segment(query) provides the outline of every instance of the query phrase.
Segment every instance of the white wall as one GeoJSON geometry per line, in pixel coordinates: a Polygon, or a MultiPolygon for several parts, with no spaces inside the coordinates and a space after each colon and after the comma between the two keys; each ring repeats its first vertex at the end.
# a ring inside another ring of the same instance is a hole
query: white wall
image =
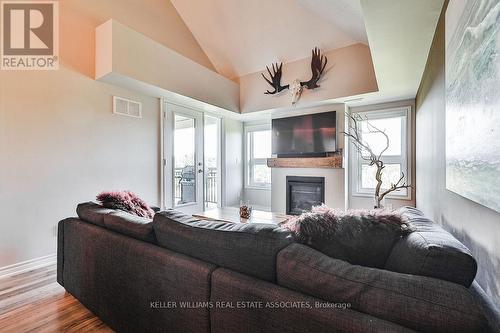
{"type": "Polygon", "coordinates": [[[76,203],[95,199],[96,194],[103,190],[126,189],[136,192],[150,204],[159,204],[159,141],[160,121],[159,100],[94,80],[94,28],[111,17],[124,21],[138,31],[208,67],[210,63],[168,0],[147,0],[139,2],[133,0],[60,0],[60,54],[61,66],[58,71],[0,71],[0,267],[22,261],[54,253],[56,249],[55,226],[60,219],[75,215],[76,203]],[[112,95],[118,95],[143,102],[143,120],[112,115],[112,95]]]}
{"type": "Polygon", "coordinates": [[[225,149],[223,152],[222,160],[226,162],[223,168],[223,187],[225,191],[223,203],[226,206],[231,206],[238,207],[241,199],[242,199],[243,179],[243,123],[239,121],[227,118],[223,120],[225,149]]]}
{"type": "MultiPolygon", "coordinates": [[[[411,133],[410,137],[411,141],[411,151],[409,151],[410,159],[411,163],[409,164],[411,177],[411,184],[416,184],[415,175],[415,99],[398,101],[387,103],[354,107],[349,108],[351,112],[367,112],[393,108],[409,106],[411,107],[411,133]]],[[[348,192],[348,207],[354,209],[372,209],[374,202],[373,197],[368,197],[356,195],[353,195],[353,181],[352,177],[354,168],[357,167],[355,158],[357,153],[354,147],[351,144],[349,152],[348,192]]],[[[393,199],[386,198],[386,205],[391,205],[395,208],[406,206],[415,206],[415,186],[411,190],[411,199],[407,200],[393,199]]]]}
{"type": "Polygon", "coordinates": [[[151,204],[159,204],[159,101],[94,81],[78,73],[63,68],[57,72],[0,72],[0,199],[0,267],[55,252],[56,239],[54,229],[58,221],[66,217],[75,216],[75,208],[77,203],[94,199],[99,192],[105,190],[132,190],[151,204]],[[112,115],[112,94],[137,100],[143,102],[143,119],[112,115]]]}
{"type": "Polygon", "coordinates": [[[494,211],[447,190],[445,182],[446,175],[445,136],[445,87],[444,16],[442,14],[436,33],[420,88],[416,100],[417,111],[416,116],[417,135],[416,154],[417,207],[430,217],[450,231],[470,249],[478,262],[478,273],[476,278],[481,286],[493,299],[498,305],[500,301],[500,214],[494,211]]]}
{"type": "Polygon", "coordinates": [[[255,209],[267,211],[271,211],[271,205],[272,193],[271,189],[260,189],[244,188],[244,197],[243,195],[244,200],[249,202],[253,207],[255,209]]]}

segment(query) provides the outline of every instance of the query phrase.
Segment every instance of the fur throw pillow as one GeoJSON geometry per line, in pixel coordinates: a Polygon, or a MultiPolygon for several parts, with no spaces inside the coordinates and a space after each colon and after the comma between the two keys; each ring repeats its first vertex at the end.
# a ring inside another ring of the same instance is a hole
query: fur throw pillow
{"type": "Polygon", "coordinates": [[[96,198],[104,207],[112,209],[117,209],[125,211],[134,215],[147,218],[152,219],[154,215],[154,211],[140,198],[135,194],[129,191],[111,191],[99,193],[96,198]]]}
{"type": "Polygon", "coordinates": [[[310,213],[305,213],[295,219],[291,220],[282,226],[293,232],[297,241],[312,247],[328,256],[346,261],[353,264],[379,268],[383,268],[395,242],[410,232],[409,226],[401,215],[387,210],[349,210],[331,209],[323,205],[318,207],[314,207],[310,213]]]}

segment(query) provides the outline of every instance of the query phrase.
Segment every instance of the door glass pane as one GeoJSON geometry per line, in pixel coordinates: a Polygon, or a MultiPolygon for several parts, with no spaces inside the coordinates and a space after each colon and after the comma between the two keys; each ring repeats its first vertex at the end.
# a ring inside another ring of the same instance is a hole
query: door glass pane
{"type": "Polygon", "coordinates": [[[261,164],[257,164],[253,166],[253,179],[254,183],[261,184],[270,184],[271,182],[271,174],[270,169],[267,165],[261,164]]]}
{"type": "MultiPolygon", "coordinates": [[[[382,188],[387,189],[393,183],[397,182],[401,176],[401,164],[385,164],[384,163],[385,167],[382,172],[382,182],[383,180],[382,188]]],[[[371,166],[367,165],[362,165],[362,188],[371,189],[375,188],[377,184],[375,177],[377,169],[375,165],[371,166]]]]}
{"type": "MultiPolygon", "coordinates": [[[[401,156],[402,136],[401,130],[402,128],[403,117],[391,117],[393,118],[374,119],[369,121],[370,124],[380,130],[385,132],[389,139],[389,148],[384,152],[384,156],[401,156]]],[[[362,121],[363,140],[369,144],[375,154],[378,154],[386,147],[387,141],[384,135],[380,133],[371,133],[376,128],[369,127],[367,121],[362,121]]]]}
{"type": "Polygon", "coordinates": [[[270,158],[272,154],[271,151],[271,130],[266,130],[264,131],[257,131],[253,132],[253,158],[270,158]]]}
{"type": "Polygon", "coordinates": [[[176,114],[175,113],[174,120],[174,187],[174,194],[175,206],[196,202],[196,192],[195,151],[195,119],[176,114]]]}
{"type": "Polygon", "coordinates": [[[219,190],[218,186],[219,182],[219,172],[218,168],[219,162],[220,132],[219,125],[221,121],[217,118],[209,116],[205,116],[204,138],[205,180],[205,189],[204,193],[205,197],[205,208],[215,208],[218,204],[218,196],[219,190]]]}

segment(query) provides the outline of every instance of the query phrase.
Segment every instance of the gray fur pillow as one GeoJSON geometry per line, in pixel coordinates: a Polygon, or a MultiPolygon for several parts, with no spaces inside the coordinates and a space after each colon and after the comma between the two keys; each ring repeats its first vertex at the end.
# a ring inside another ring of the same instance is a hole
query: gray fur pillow
{"type": "Polygon", "coordinates": [[[312,212],[303,214],[296,219],[290,221],[283,226],[293,232],[297,241],[307,245],[331,257],[343,260],[353,264],[379,268],[383,268],[395,242],[410,232],[409,226],[401,215],[387,210],[347,210],[330,209],[325,205],[313,208],[312,212]]]}

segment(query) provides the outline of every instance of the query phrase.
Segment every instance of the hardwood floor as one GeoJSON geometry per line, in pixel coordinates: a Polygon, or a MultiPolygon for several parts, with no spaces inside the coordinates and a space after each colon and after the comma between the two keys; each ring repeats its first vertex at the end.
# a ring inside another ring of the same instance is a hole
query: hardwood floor
{"type": "Polygon", "coordinates": [[[107,326],[60,286],[56,281],[56,265],[52,265],[5,277],[0,277],[0,332],[86,332],[114,332],[107,326]]]}

